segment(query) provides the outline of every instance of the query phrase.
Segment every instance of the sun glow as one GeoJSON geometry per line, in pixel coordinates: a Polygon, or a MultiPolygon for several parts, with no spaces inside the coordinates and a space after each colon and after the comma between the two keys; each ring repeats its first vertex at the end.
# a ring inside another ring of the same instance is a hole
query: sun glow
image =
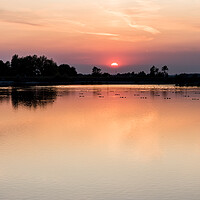
{"type": "Polygon", "coordinates": [[[114,67],[118,67],[119,65],[119,64],[115,62],[116,63],[112,63],[111,66],[114,67]]]}

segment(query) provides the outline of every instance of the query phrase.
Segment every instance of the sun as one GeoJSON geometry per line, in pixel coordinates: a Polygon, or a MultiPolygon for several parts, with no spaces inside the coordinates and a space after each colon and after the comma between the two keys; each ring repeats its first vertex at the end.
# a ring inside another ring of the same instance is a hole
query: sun
{"type": "Polygon", "coordinates": [[[111,67],[118,67],[119,65],[119,64],[115,62],[111,64],[111,67]]]}

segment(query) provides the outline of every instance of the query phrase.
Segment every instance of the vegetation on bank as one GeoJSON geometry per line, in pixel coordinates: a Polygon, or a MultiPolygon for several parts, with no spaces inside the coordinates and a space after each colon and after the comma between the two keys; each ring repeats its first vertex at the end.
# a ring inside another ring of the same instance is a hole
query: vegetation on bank
{"type": "Polygon", "coordinates": [[[166,65],[161,68],[161,70],[155,66],[151,67],[149,73],[142,71],[138,73],[132,72],[124,73],[120,73],[113,75],[107,73],[103,73],[100,68],[96,67],[92,68],[91,74],[86,75],[78,74],[75,67],[72,67],[67,64],[58,65],[51,59],[46,58],[48,57],[35,55],[33,56],[19,57],[18,55],[14,55],[11,61],[4,62],[0,59],[0,81],[13,81],[14,83],[33,82],[48,82],[57,83],[61,82],[67,84],[90,84],[113,83],[121,83],[144,84],[166,84],[189,85],[200,85],[200,74],[181,74],[172,76],[168,75],[169,68],[166,65]]]}

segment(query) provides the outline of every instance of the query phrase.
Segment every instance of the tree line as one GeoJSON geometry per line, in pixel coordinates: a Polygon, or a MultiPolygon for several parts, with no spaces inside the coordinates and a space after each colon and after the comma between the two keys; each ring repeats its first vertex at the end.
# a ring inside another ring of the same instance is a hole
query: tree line
{"type": "MultiPolygon", "coordinates": [[[[63,76],[76,77],[78,74],[75,67],[72,67],[67,64],[56,65],[58,64],[51,59],[46,58],[48,57],[33,55],[34,56],[19,57],[18,55],[14,55],[11,60],[11,62],[7,61],[8,62],[2,62],[4,61],[0,60],[0,75],[1,77],[10,76],[31,77],[43,77],[54,76],[58,75],[63,76]]],[[[121,75],[128,76],[136,76],[143,77],[147,76],[154,77],[167,77],[168,75],[168,68],[167,66],[163,66],[161,71],[160,72],[158,68],[154,66],[150,68],[150,71],[148,75],[144,71],[138,72],[140,73],[131,72],[123,74],[121,75]]],[[[91,75],[95,77],[101,77],[112,76],[108,73],[102,73],[101,69],[97,67],[93,67],[91,75]]]]}
{"type": "MultiPolygon", "coordinates": [[[[167,66],[166,65],[162,67],[161,72],[160,69],[154,66],[150,68],[150,70],[149,74],[144,72],[145,71],[142,71],[138,73],[132,72],[124,73],[122,74],[118,73],[117,76],[124,76],[131,77],[129,76],[136,77],[142,77],[140,78],[150,77],[154,78],[158,77],[167,78],[168,76],[168,70],[169,70],[167,66]]],[[[97,77],[106,76],[112,76],[108,73],[102,73],[101,69],[97,67],[93,67],[92,71],[92,75],[97,77]]]]}
{"type": "Polygon", "coordinates": [[[52,59],[48,59],[47,57],[43,56],[38,57],[37,55],[22,57],[17,56],[19,55],[14,55],[11,60],[11,62],[8,61],[4,63],[1,59],[0,62],[0,75],[1,77],[10,76],[33,77],[40,77],[60,75],[75,76],[77,75],[77,70],[73,67],[71,67],[67,64],[62,64],[58,66],[52,59]]]}
{"type": "Polygon", "coordinates": [[[59,65],[51,59],[49,59],[45,56],[39,56],[35,55],[31,56],[19,57],[18,55],[14,55],[10,61],[2,62],[4,61],[0,60],[0,81],[11,81],[24,83],[25,82],[43,82],[50,83],[48,82],[57,83],[61,82],[68,84],[85,84],[118,83],[145,84],[166,84],[189,85],[200,85],[200,74],[181,74],[168,76],[169,67],[165,65],[160,69],[155,66],[151,67],[148,73],[142,71],[137,73],[135,72],[120,73],[112,75],[111,74],[102,72],[101,68],[94,66],[90,74],[78,74],[76,68],[71,66],[67,64],[63,64],[59,65]]]}

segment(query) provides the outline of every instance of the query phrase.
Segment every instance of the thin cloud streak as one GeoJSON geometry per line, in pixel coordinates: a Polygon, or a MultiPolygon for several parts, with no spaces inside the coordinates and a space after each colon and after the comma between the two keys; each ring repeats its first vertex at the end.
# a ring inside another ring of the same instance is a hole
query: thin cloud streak
{"type": "Polygon", "coordinates": [[[20,24],[31,26],[41,27],[44,26],[44,25],[32,23],[24,21],[19,21],[15,20],[17,21],[13,20],[4,20],[0,19],[1,22],[11,23],[20,24]]]}
{"type": "Polygon", "coordinates": [[[120,34],[106,33],[92,32],[86,32],[78,31],[79,33],[92,35],[103,36],[107,36],[118,37],[119,35],[120,34]]]}
{"type": "Polygon", "coordinates": [[[138,37],[127,37],[123,36],[125,37],[114,37],[110,39],[113,40],[124,42],[131,42],[132,43],[144,41],[150,41],[154,39],[153,37],[142,37],[144,36],[138,37]]]}
{"type": "Polygon", "coordinates": [[[33,13],[29,12],[15,12],[7,10],[0,10],[0,21],[2,22],[11,23],[27,25],[32,26],[44,26],[40,23],[37,23],[33,22],[33,19],[39,20],[39,17],[33,13]]]}
{"type": "Polygon", "coordinates": [[[21,11],[15,12],[7,10],[0,10],[0,22],[11,23],[27,25],[32,26],[38,26],[38,27],[51,25],[54,24],[60,24],[60,22],[64,24],[66,23],[69,24],[82,27],[86,26],[87,25],[79,21],[73,20],[68,18],[66,19],[62,17],[63,18],[55,18],[59,20],[56,20],[52,18],[48,18],[47,15],[41,14],[40,12],[36,14],[37,13],[29,12],[25,12],[21,11]],[[36,23],[39,22],[41,23],[36,23]]]}
{"type": "Polygon", "coordinates": [[[66,22],[71,24],[83,27],[87,25],[83,23],[81,23],[81,22],[68,19],[64,21],[66,21],[66,22]]]}

